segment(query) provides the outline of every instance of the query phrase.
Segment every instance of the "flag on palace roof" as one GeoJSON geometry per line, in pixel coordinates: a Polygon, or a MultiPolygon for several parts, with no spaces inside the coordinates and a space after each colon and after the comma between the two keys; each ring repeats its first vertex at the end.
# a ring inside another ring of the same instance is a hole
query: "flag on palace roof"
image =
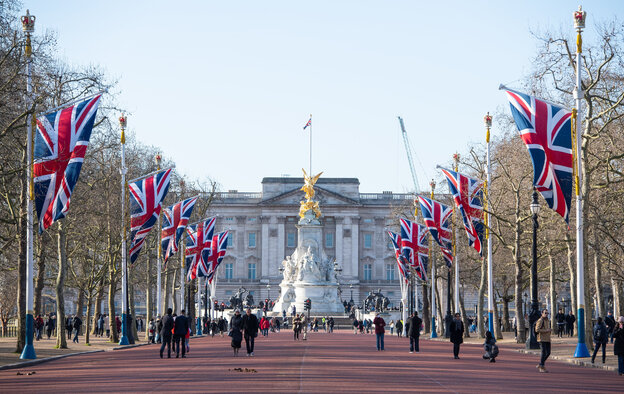
{"type": "Polygon", "coordinates": [[[391,231],[387,231],[388,234],[394,249],[397,263],[399,271],[404,282],[408,283],[409,267],[406,262],[404,257],[401,253],[401,239],[400,235],[395,233],[391,231]]]}
{"type": "Polygon", "coordinates": [[[532,160],[534,172],[533,184],[542,195],[550,208],[556,211],[568,224],[573,182],[573,159],[571,129],[571,112],[564,108],[529,95],[512,90],[501,86],[505,91],[510,104],[511,112],[522,139],[526,145],[532,160]]]}
{"type": "Polygon", "coordinates": [[[130,259],[133,264],[138,257],[146,237],[151,229],[157,221],[159,215],[162,207],[162,203],[168,191],[170,180],[170,176],[172,169],[167,169],[129,184],[130,197],[131,232],[130,259]]]}
{"type": "Polygon", "coordinates": [[[450,191],[453,196],[455,204],[462,217],[464,226],[469,240],[469,244],[481,255],[484,236],[483,209],[483,182],[460,173],[440,167],[447,179],[450,191]]]}
{"type": "Polygon", "coordinates": [[[449,268],[452,264],[453,258],[451,224],[452,209],[449,207],[434,200],[420,196],[418,196],[419,202],[422,209],[422,214],[426,225],[433,238],[439,245],[449,268]]]}
{"type": "Polygon", "coordinates": [[[161,234],[161,246],[164,253],[164,261],[165,265],[170,257],[179,250],[179,242],[187,225],[198,197],[194,197],[179,202],[163,210],[163,222],[161,234]]]}
{"type": "Polygon", "coordinates": [[[206,276],[209,271],[206,261],[201,257],[205,250],[210,250],[215,227],[216,217],[212,217],[193,225],[187,227],[186,259],[187,273],[187,280],[192,280],[200,276],[206,276]]]}
{"type": "Polygon", "coordinates": [[[312,123],[311,123],[312,121],[311,116],[310,118],[306,124],[303,128],[304,131],[309,125],[310,127],[312,123]]]}
{"type": "Polygon", "coordinates": [[[65,217],[68,211],[72,192],[77,182],[84,159],[96,116],[101,94],[94,97],[37,118],[34,140],[34,163],[33,168],[35,205],[38,216],[40,232],[48,228],[56,221],[65,217]]]}
{"type": "Polygon", "coordinates": [[[420,279],[426,281],[427,279],[427,270],[429,249],[427,239],[428,231],[426,227],[415,222],[402,218],[400,219],[401,231],[401,253],[405,259],[415,270],[420,279]]]}

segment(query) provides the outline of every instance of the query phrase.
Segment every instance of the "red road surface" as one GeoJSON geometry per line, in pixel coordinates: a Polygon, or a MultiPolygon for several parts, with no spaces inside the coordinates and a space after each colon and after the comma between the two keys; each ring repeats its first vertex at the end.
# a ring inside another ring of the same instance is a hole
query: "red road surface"
{"type": "Polygon", "coordinates": [[[608,371],[580,367],[556,361],[546,362],[549,373],[543,374],[536,372],[537,357],[502,348],[497,362],[492,364],[481,358],[482,348],[475,345],[462,345],[460,360],[453,360],[451,343],[421,340],[421,353],[408,354],[408,340],[386,335],[386,351],[376,352],[374,335],[355,335],[345,332],[330,334],[312,333],[306,341],[293,342],[291,331],[257,338],[255,357],[245,357],[244,342],[241,357],[233,358],[228,337],[201,338],[191,339],[191,353],[184,359],[159,359],[157,344],[119,351],[74,356],[26,368],[0,371],[0,392],[140,392],[163,391],[208,392],[321,392],[325,393],[344,392],[531,392],[624,392],[624,377],[608,371]],[[237,372],[234,368],[250,369],[258,372],[237,372]],[[16,375],[20,372],[36,371],[33,375],[16,375]]]}

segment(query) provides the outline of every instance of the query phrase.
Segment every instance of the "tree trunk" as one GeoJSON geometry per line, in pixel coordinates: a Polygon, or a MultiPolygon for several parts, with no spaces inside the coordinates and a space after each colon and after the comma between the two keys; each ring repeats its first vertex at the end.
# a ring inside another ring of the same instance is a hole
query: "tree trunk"
{"type": "Polygon", "coordinates": [[[67,347],[65,324],[65,313],[64,284],[67,264],[66,257],[66,239],[63,227],[63,221],[59,219],[58,224],[58,272],[56,284],[56,309],[57,329],[56,348],[62,349],[66,349],[67,347]]]}
{"type": "Polygon", "coordinates": [[[616,280],[612,277],[611,281],[612,285],[613,293],[613,305],[614,315],[616,318],[620,316],[624,315],[622,295],[622,281],[616,280]]]}
{"type": "Polygon", "coordinates": [[[34,315],[37,316],[43,313],[42,294],[43,289],[45,284],[45,261],[46,255],[45,251],[46,247],[47,239],[46,235],[38,235],[38,244],[39,248],[38,252],[37,265],[37,275],[34,288],[34,315]]]}
{"type": "Polygon", "coordinates": [[[566,240],[567,252],[567,263],[569,275],[570,299],[570,309],[576,316],[577,312],[576,284],[576,272],[575,249],[573,246],[573,241],[569,231],[566,231],[565,236],[566,240]]]}
{"type": "Polygon", "coordinates": [[[498,312],[498,309],[496,301],[496,295],[494,295],[493,305],[494,311],[494,324],[495,338],[498,339],[503,339],[503,336],[501,330],[500,323],[500,316],[498,312]]]}
{"type": "Polygon", "coordinates": [[[436,285],[435,289],[436,295],[437,319],[436,326],[438,333],[439,334],[444,332],[444,327],[443,322],[444,316],[442,312],[442,301],[440,297],[439,284],[439,278],[437,274],[436,276],[436,285]]]}
{"type": "Polygon", "coordinates": [[[594,270],[595,288],[596,302],[595,306],[599,316],[603,317],[606,316],[603,299],[602,282],[601,261],[600,256],[599,241],[595,238],[594,253],[594,270]]]}
{"type": "Polygon", "coordinates": [[[503,305],[503,329],[506,333],[511,331],[510,323],[509,304],[510,300],[509,296],[505,295],[502,299],[503,305]]]}
{"type": "Polygon", "coordinates": [[[83,317],[85,294],[83,290],[79,288],[77,290],[77,300],[76,315],[80,317],[83,317]]]}
{"type": "Polygon", "coordinates": [[[137,318],[135,310],[135,302],[134,283],[129,280],[128,285],[128,293],[130,312],[130,332],[132,336],[132,343],[138,339],[136,324],[136,318],[137,318]]]}
{"type": "MultiPolygon", "coordinates": [[[[172,296],[171,305],[175,311],[177,309],[176,307],[177,303],[176,301],[178,298],[178,291],[176,290],[176,286],[179,282],[178,273],[179,273],[179,269],[172,269],[172,296]]],[[[172,267],[168,267],[168,271],[170,268],[172,267]]]]}
{"type": "Polygon", "coordinates": [[[116,286],[115,275],[115,268],[111,266],[114,264],[111,261],[111,265],[109,268],[109,277],[108,300],[109,328],[110,328],[110,341],[113,343],[119,343],[119,336],[117,330],[116,318],[115,303],[116,286]]]}
{"type": "Polygon", "coordinates": [[[484,297],[486,289],[486,284],[487,268],[486,257],[481,260],[481,274],[478,292],[477,307],[477,319],[478,333],[480,338],[485,338],[486,327],[485,323],[484,306],[484,297]]]}
{"type": "MultiPolygon", "coordinates": [[[[27,207],[27,193],[25,179],[20,182],[21,189],[20,202],[20,212],[18,220],[19,247],[18,254],[18,260],[17,264],[18,270],[17,297],[17,315],[18,325],[17,340],[15,352],[21,353],[25,345],[25,334],[26,297],[26,276],[27,262],[26,260],[27,246],[26,238],[27,234],[27,219],[26,215],[27,207]]],[[[22,162],[25,164],[25,155],[22,162]]]]}
{"type": "Polygon", "coordinates": [[[87,308],[86,315],[84,320],[86,325],[85,330],[85,342],[88,346],[90,338],[89,335],[90,335],[91,321],[92,304],[93,300],[92,292],[89,292],[89,293],[86,298],[87,298],[87,308]]]}
{"type": "Polygon", "coordinates": [[[101,315],[102,311],[101,304],[103,299],[104,285],[104,281],[103,276],[98,283],[96,295],[94,305],[93,320],[91,333],[95,335],[97,333],[98,319],[99,315],[101,315]]]}
{"type": "Polygon", "coordinates": [[[430,309],[429,311],[430,301],[430,294],[427,283],[423,282],[422,286],[423,292],[423,300],[422,298],[423,306],[423,314],[422,318],[425,332],[430,332],[431,326],[430,309]]]}
{"type": "Polygon", "coordinates": [[[468,321],[468,317],[465,309],[464,300],[462,295],[460,291],[459,299],[460,303],[460,311],[465,329],[464,331],[464,335],[465,339],[470,337],[469,333],[469,329],[470,325],[468,321]]]}
{"type": "Polygon", "coordinates": [[[550,249],[548,253],[549,263],[549,290],[550,306],[551,320],[550,318],[552,333],[556,332],[557,326],[556,328],[557,323],[554,318],[553,318],[556,312],[556,305],[555,282],[555,266],[554,259],[552,255],[550,249]]]}
{"type": "MultiPolygon", "coordinates": [[[[146,283],[146,292],[145,290],[146,298],[146,312],[145,323],[146,327],[148,326],[150,321],[152,318],[152,288],[151,290],[152,282],[152,274],[151,276],[153,254],[149,252],[147,260],[146,283]]],[[[149,331],[147,328],[145,331],[145,341],[149,340],[149,331]]]]}

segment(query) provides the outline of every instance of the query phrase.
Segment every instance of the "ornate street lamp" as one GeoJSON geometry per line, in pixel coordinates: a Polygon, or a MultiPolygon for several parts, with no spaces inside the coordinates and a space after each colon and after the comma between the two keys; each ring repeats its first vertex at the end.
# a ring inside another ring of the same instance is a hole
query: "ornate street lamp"
{"type": "Polygon", "coordinates": [[[350,291],[350,304],[353,304],[354,303],[353,298],[353,284],[351,284],[349,285],[350,291]]]}
{"type": "Polygon", "coordinates": [[[531,269],[531,311],[529,315],[529,337],[527,338],[526,347],[528,349],[539,349],[534,329],[535,324],[540,317],[538,296],[537,259],[537,239],[538,219],[538,215],[540,211],[540,204],[539,204],[537,191],[534,187],[532,198],[533,198],[530,208],[532,214],[533,224],[532,264],[531,269]]]}

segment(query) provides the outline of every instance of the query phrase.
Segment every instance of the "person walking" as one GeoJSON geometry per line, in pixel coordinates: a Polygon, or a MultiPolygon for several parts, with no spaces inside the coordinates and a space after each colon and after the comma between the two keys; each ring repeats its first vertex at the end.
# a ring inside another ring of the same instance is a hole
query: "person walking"
{"type": "Polygon", "coordinates": [[[231,346],[233,350],[234,358],[238,356],[239,349],[241,348],[242,336],[242,331],[241,333],[242,325],[242,318],[240,312],[237,308],[234,315],[230,321],[228,334],[231,338],[231,346]]]}
{"type": "Polygon", "coordinates": [[[395,325],[394,320],[391,320],[390,324],[389,322],[390,334],[393,335],[394,333],[394,329],[395,325]]]}
{"type": "Polygon", "coordinates": [[[379,313],[376,313],[373,323],[375,326],[376,341],[377,351],[384,351],[384,341],[385,327],[386,323],[379,313]]]}
{"type": "Polygon", "coordinates": [[[182,354],[182,358],[186,358],[186,347],[185,338],[188,332],[189,328],[189,322],[185,314],[185,310],[181,310],[180,315],[176,316],[174,321],[173,334],[173,339],[175,343],[176,353],[176,358],[179,358],[180,354],[180,349],[182,354]]]}
{"type": "Polygon", "coordinates": [[[67,334],[67,339],[71,339],[71,336],[73,328],[73,320],[71,315],[68,315],[66,320],[65,323],[65,327],[67,334]]]}
{"type": "Polygon", "coordinates": [[[566,317],[564,313],[563,314],[563,309],[559,309],[559,312],[555,315],[555,319],[557,323],[557,336],[562,339],[566,326],[566,317]]]}
{"type": "Polygon", "coordinates": [[[613,332],[616,325],[615,319],[612,311],[609,311],[607,316],[605,317],[604,321],[606,326],[607,326],[609,338],[611,343],[613,343],[613,332]]]}
{"type": "Polygon", "coordinates": [[[150,320],[148,324],[148,342],[150,343],[154,343],[155,335],[155,331],[156,327],[153,318],[150,318],[150,320]]]}
{"type": "Polygon", "coordinates": [[[352,325],[354,330],[354,334],[357,334],[359,325],[359,323],[357,319],[358,318],[354,318],[352,325]]]}
{"type": "Polygon", "coordinates": [[[489,359],[491,363],[494,363],[496,358],[499,353],[498,347],[496,344],[496,340],[490,331],[486,331],[484,346],[485,353],[483,356],[484,359],[489,359]]]}
{"type": "Polygon", "coordinates": [[[162,328],[161,328],[159,336],[161,341],[160,358],[163,358],[163,351],[167,345],[167,350],[168,358],[171,358],[171,347],[172,331],[174,327],[174,323],[172,315],[172,308],[168,308],[167,313],[161,320],[160,324],[162,328]]]}
{"type": "Polygon", "coordinates": [[[251,308],[247,308],[245,316],[242,317],[242,326],[245,342],[246,344],[247,356],[254,356],[254,346],[255,338],[257,335],[259,326],[257,316],[251,313],[251,308]]]}
{"type": "Polygon", "coordinates": [[[616,325],[614,329],[614,335],[613,333],[614,341],[614,353],[618,358],[618,373],[621,377],[624,373],[624,316],[620,316],[616,325]]]}
{"type": "Polygon", "coordinates": [[[44,326],[44,322],[42,317],[40,316],[42,315],[37,315],[34,326],[35,326],[36,334],[35,336],[37,341],[39,341],[42,337],[42,333],[44,326]]]}
{"type": "Polygon", "coordinates": [[[79,343],[78,336],[80,332],[82,321],[77,314],[73,317],[72,325],[74,329],[74,335],[73,342],[75,343],[79,343]]]}
{"type": "Polygon", "coordinates": [[[574,335],[574,324],[576,320],[575,315],[574,317],[573,313],[571,309],[566,317],[566,324],[567,332],[569,337],[573,337],[574,335]]]}
{"type": "Polygon", "coordinates": [[[397,335],[400,339],[402,337],[403,329],[403,323],[401,319],[397,320],[395,327],[396,327],[397,335]]]}
{"type": "Polygon", "coordinates": [[[602,363],[604,364],[606,361],[606,345],[608,342],[608,329],[606,325],[603,321],[602,317],[598,317],[596,323],[593,328],[593,340],[595,345],[594,347],[594,351],[592,355],[591,362],[593,364],[598,351],[602,346],[602,363]]]}
{"type": "Polygon", "coordinates": [[[454,359],[459,359],[460,344],[463,343],[464,326],[459,313],[456,313],[450,325],[450,340],[454,345],[453,347],[454,359]]]}
{"type": "Polygon", "coordinates": [[[50,313],[48,319],[46,323],[47,327],[46,326],[47,335],[47,339],[50,339],[52,333],[55,327],[55,320],[52,313],[50,313]]]}
{"type": "Polygon", "coordinates": [[[545,363],[551,352],[551,333],[550,322],[548,318],[549,312],[545,309],[544,309],[540,318],[535,324],[535,331],[537,334],[537,341],[540,342],[541,350],[541,357],[540,362],[537,367],[538,367],[539,372],[544,373],[548,371],[545,368],[545,363]]]}
{"type": "Polygon", "coordinates": [[[299,340],[299,336],[301,331],[301,320],[299,316],[295,316],[293,319],[293,326],[294,340],[299,340]]]}
{"type": "Polygon", "coordinates": [[[415,311],[406,321],[405,327],[407,336],[410,340],[410,353],[419,352],[419,341],[420,331],[422,323],[422,320],[418,317],[418,313],[415,311]]]}

